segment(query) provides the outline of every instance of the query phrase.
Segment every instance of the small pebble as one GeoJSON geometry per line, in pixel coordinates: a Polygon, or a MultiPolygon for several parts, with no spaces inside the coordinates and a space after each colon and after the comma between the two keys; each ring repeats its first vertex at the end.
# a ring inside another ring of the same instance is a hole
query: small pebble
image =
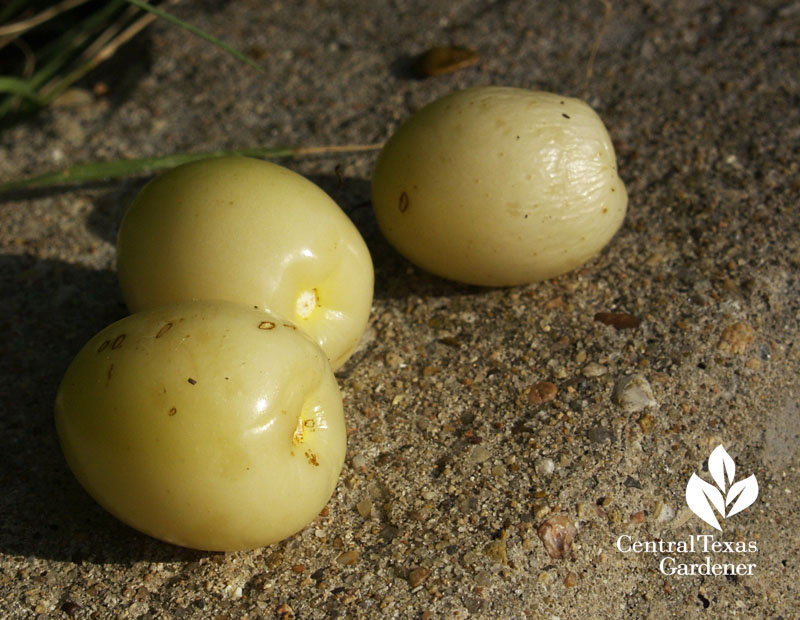
{"type": "Polygon", "coordinates": [[[617,381],[612,394],[612,402],[627,412],[634,413],[642,410],[648,407],[655,407],[657,403],[650,385],[643,375],[639,374],[635,374],[623,377],[617,381]]]}
{"type": "Polygon", "coordinates": [[[363,518],[367,518],[371,515],[373,506],[372,502],[369,498],[365,498],[359,502],[356,507],[358,512],[363,518]]]}
{"type": "Polygon", "coordinates": [[[384,360],[386,365],[391,368],[396,368],[400,366],[403,361],[401,357],[395,353],[390,353],[385,354],[384,360]]]}
{"type": "Polygon", "coordinates": [[[547,503],[541,500],[539,500],[534,502],[532,512],[533,516],[537,519],[541,519],[550,512],[550,508],[547,503]]]}
{"type": "Polygon", "coordinates": [[[730,325],[725,328],[717,345],[717,349],[722,353],[732,355],[739,355],[744,353],[747,348],[755,339],[755,334],[753,328],[747,323],[743,322],[739,322],[730,325]]]}
{"type": "Polygon", "coordinates": [[[594,426],[587,432],[587,436],[591,442],[596,443],[612,442],[616,439],[614,433],[608,428],[601,426],[594,426]]]}
{"type": "Polygon", "coordinates": [[[598,363],[594,362],[590,362],[582,370],[583,375],[590,378],[597,377],[604,375],[607,371],[606,367],[598,363]]]}
{"type": "Polygon", "coordinates": [[[539,582],[545,584],[549,583],[553,580],[553,576],[555,573],[555,571],[551,569],[552,570],[544,570],[540,573],[537,578],[539,582]]]}
{"type": "Polygon", "coordinates": [[[423,583],[430,575],[430,571],[426,568],[422,567],[418,567],[410,571],[408,576],[408,580],[411,587],[415,588],[423,583]]]}
{"type": "Polygon", "coordinates": [[[399,535],[400,531],[398,527],[391,525],[386,525],[381,531],[379,535],[380,538],[385,541],[391,541],[395,539],[399,535]]]}
{"type": "Polygon", "coordinates": [[[562,559],[569,555],[572,543],[577,535],[577,531],[573,523],[567,515],[555,515],[547,520],[539,526],[537,533],[543,544],[548,554],[554,559],[562,559]]]}
{"type": "Polygon", "coordinates": [[[654,423],[654,417],[649,413],[645,413],[639,418],[638,423],[643,433],[648,434],[653,427],[654,423]]]}
{"type": "Polygon", "coordinates": [[[471,459],[473,463],[481,463],[487,460],[491,457],[491,453],[484,447],[479,445],[473,450],[471,455],[471,459]]]}
{"type": "Polygon", "coordinates": [[[549,458],[540,458],[535,461],[534,466],[536,473],[541,476],[548,476],[553,473],[555,468],[555,464],[553,460],[549,458]]]}
{"type": "Polygon", "coordinates": [[[361,455],[355,455],[352,459],[351,463],[354,469],[359,470],[366,466],[366,459],[361,455]]]}
{"type": "Polygon", "coordinates": [[[641,323],[641,319],[631,314],[627,313],[600,312],[594,315],[594,320],[611,326],[618,330],[629,329],[636,329],[641,323]]]}
{"type": "Polygon", "coordinates": [[[482,570],[475,577],[475,581],[476,585],[484,587],[490,587],[492,580],[492,573],[486,570],[482,570]]]}
{"type": "Polygon", "coordinates": [[[571,588],[575,586],[577,582],[577,575],[574,571],[570,571],[567,575],[564,580],[564,587],[571,588]]]}
{"type": "Polygon", "coordinates": [[[358,551],[354,550],[342,552],[337,558],[337,562],[342,565],[346,566],[350,566],[354,565],[358,562],[359,556],[358,551]]]}
{"type": "Polygon", "coordinates": [[[507,564],[507,548],[504,541],[493,541],[485,546],[483,551],[486,556],[498,563],[505,565],[507,564]]]}
{"type": "Polygon", "coordinates": [[[534,405],[539,405],[554,400],[558,392],[557,388],[553,383],[546,381],[542,381],[533,385],[529,388],[528,397],[529,402],[534,405]]]}
{"type": "Polygon", "coordinates": [[[624,487],[631,488],[642,489],[642,486],[639,480],[629,475],[628,475],[623,483],[624,487]]]}
{"type": "Polygon", "coordinates": [[[656,506],[654,513],[654,517],[656,521],[661,522],[668,522],[672,520],[675,516],[675,510],[671,505],[667,503],[659,502],[656,506]]]}

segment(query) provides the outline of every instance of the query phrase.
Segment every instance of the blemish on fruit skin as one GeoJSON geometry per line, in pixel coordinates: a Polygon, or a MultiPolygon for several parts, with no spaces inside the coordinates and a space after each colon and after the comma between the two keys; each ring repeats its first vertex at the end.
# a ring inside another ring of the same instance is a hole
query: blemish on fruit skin
{"type": "Polygon", "coordinates": [[[304,439],[304,426],[302,417],[298,419],[298,423],[293,433],[292,438],[292,445],[302,443],[304,439]]]}
{"type": "Polygon", "coordinates": [[[409,198],[405,190],[400,196],[398,206],[400,212],[402,213],[406,212],[409,206],[409,198]]]}
{"type": "Polygon", "coordinates": [[[121,334],[115,338],[112,344],[111,345],[112,351],[121,347],[125,339],[126,335],[125,334],[121,334]]]}
{"type": "Polygon", "coordinates": [[[258,326],[258,329],[265,330],[271,330],[275,328],[276,327],[276,323],[272,321],[261,321],[258,326]]]}
{"type": "Polygon", "coordinates": [[[111,363],[108,369],[107,373],[105,386],[108,387],[109,384],[112,377],[113,369],[114,369],[114,365],[115,364],[111,363]]]}
{"type": "Polygon", "coordinates": [[[188,383],[192,385],[196,385],[197,383],[198,382],[194,379],[190,377],[189,379],[188,377],[188,383]]]}
{"type": "Polygon", "coordinates": [[[158,338],[162,337],[172,326],[173,325],[170,321],[160,328],[155,337],[158,338]]]}
{"type": "Polygon", "coordinates": [[[317,467],[319,466],[319,463],[316,456],[313,452],[309,450],[304,453],[309,463],[310,464],[317,467]]]}
{"type": "Polygon", "coordinates": [[[169,416],[174,416],[177,412],[177,410],[175,406],[171,407],[168,413],[169,416]]]}
{"type": "Polygon", "coordinates": [[[98,354],[99,353],[105,350],[110,344],[110,340],[105,340],[99,347],[97,350],[98,354]]]}

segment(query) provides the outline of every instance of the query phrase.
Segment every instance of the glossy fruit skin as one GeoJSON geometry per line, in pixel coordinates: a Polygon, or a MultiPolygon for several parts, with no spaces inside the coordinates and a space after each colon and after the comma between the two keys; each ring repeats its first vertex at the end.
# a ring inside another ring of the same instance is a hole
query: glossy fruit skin
{"type": "Polygon", "coordinates": [[[374,277],[370,254],[358,230],[333,200],[311,181],[283,167],[266,161],[243,157],[219,157],[182,165],[155,178],[143,188],[124,216],[118,236],[117,270],[123,296],[131,312],[194,299],[218,299],[267,308],[280,314],[306,331],[326,352],[334,368],[341,366],[355,349],[367,325],[372,302],[374,277]],[[298,299],[304,295],[317,299],[315,309],[307,316],[298,313],[298,299]]]}
{"type": "Polygon", "coordinates": [[[627,193],[617,171],[614,148],[602,121],[588,105],[577,99],[523,89],[487,86],[458,91],[425,106],[397,130],[378,156],[372,179],[372,201],[379,227],[389,243],[413,263],[436,275],[470,284],[500,286],[524,284],[557,276],[577,267],[601,250],[620,227],[627,209],[627,193]]]}
{"type": "Polygon", "coordinates": [[[131,315],[103,329],[85,345],[69,366],[59,388],[55,408],[56,427],[64,455],[76,478],[96,501],[121,520],[139,530],[167,542],[198,549],[231,551],[259,547],[287,538],[313,520],[332,495],[345,458],[346,436],[341,397],[326,355],[307,335],[279,316],[227,302],[200,301],[168,306],[131,315]]]}

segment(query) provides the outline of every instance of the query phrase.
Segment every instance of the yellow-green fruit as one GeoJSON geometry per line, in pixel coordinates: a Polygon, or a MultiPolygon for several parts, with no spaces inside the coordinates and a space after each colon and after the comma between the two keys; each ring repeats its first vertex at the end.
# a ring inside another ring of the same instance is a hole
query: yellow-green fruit
{"type": "Polygon", "coordinates": [[[290,536],[313,520],[332,495],[345,457],[346,435],[340,394],[327,357],[313,341],[285,319],[260,310],[225,302],[199,301],[157,308],[128,316],[101,331],[89,341],[70,364],[58,391],[55,409],[56,426],[66,460],[82,486],[108,511],[138,530],[171,543],[205,550],[239,550],[263,546],[290,536]]]}
{"type": "Polygon", "coordinates": [[[146,185],[125,214],[119,231],[117,266],[122,293],[131,312],[194,299],[220,299],[269,308],[303,328],[325,351],[335,369],[342,365],[355,349],[367,325],[372,300],[374,275],[370,255],[361,235],[343,211],[315,184],[292,171],[269,162],[243,157],[220,157],[186,164],[163,174],[146,185]]]}
{"type": "Polygon", "coordinates": [[[372,200],[378,223],[386,239],[404,256],[427,271],[450,279],[473,284],[497,286],[523,284],[556,276],[577,267],[601,250],[621,226],[627,207],[627,192],[617,173],[615,153],[607,131],[598,115],[585,102],[556,94],[501,87],[477,87],[453,93],[424,107],[397,130],[380,153],[372,179],[372,200]]]}

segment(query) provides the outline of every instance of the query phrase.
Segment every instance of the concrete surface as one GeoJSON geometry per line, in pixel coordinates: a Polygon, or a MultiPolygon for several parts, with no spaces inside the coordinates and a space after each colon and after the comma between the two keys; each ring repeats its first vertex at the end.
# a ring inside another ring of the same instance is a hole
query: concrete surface
{"type": "Polygon", "coordinates": [[[798,213],[799,86],[797,65],[800,3],[790,0],[743,2],[674,1],[616,2],[605,29],[603,2],[479,1],[208,2],[175,5],[174,12],[256,57],[266,67],[263,76],[184,32],[159,24],[83,87],[104,80],[110,92],[66,102],[0,133],[0,181],[85,161],[218,148],[382,142],[414,109],[458,87],[487,83],[550,90],[587,99],[608,125],[631,200],[625,225],[604,252],[581,269],[555,280],[513,289],[486,290],[444,282],[416,270],[380,239],[369,205],[369,177],[375,153],[311,157],[285,162],[329,191],[359,226],[371,248],[377,274],[372,324],[362,349],[339,374],[350,429],[348,461],[326,513],[300,534],[274,547],[233,554],[203,553],[172,547],[130,530],[100,509],[78,486],[62,459],[51,419],[55,389],[68,362],[90,335],[126,313],[114,279],[114,235],[123,211],[144,178],[0,196],[0,333],[3,337],[0,382],[0,616],[12,618],[798,618],[798,417],[800,217],[798,213]],[[735,461],[737,481],[754,473],[760,489],[756,503],[713,529],[689,511],[683,495],[692,472],[711,482],[706,459],[720,443],[735,461]],[[409,73],[409,59],[435,44],[469,45],[480,52],[479,64],[447,75],[421,80],[409,73]],[[664,557],[667,569],[682,564],[755,564],[750,575],[676,575],[660,571],[664,557]],[[599,312],[631,313],[642,322],[623,330],[594,319],[599,312]],[[621,378],[641,374],[647,386],[621,400],[613,394],[621,378]],[[636,552],[658,541],[696,545],[694,552],[636,552]]]}

